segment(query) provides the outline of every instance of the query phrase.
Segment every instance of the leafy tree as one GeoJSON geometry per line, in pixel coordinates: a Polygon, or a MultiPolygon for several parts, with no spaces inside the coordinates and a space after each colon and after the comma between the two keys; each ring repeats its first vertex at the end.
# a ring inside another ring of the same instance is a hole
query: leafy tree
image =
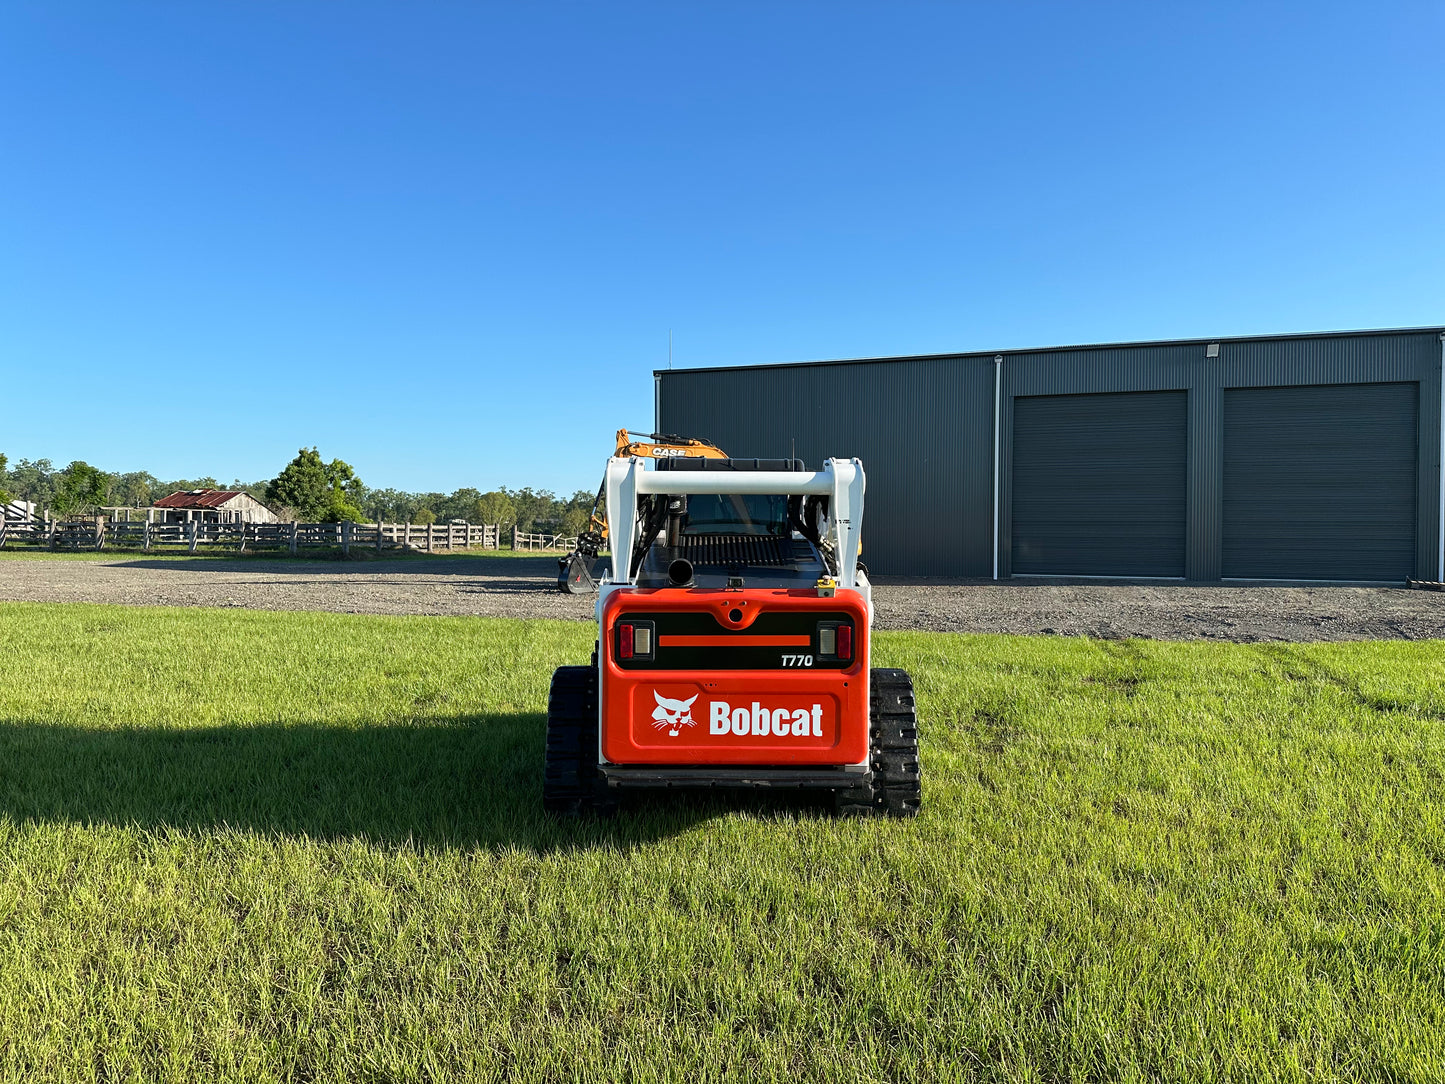
{"type": "Polygon", "coordinates": [[[316,448],[300,449],[297,456],[266,488],[267,503],[292,509],[303,519],[325,522],[363,521],[368,519],[357,498],[364,494],[365,488],[350,465],[338,459],[324,464],[316,448]]]}
{"type": "Polygon", "coordinates": [[[11,494],[5,485],[8,479],[8,472],[7,468],[8,460],[4,453],[0,453],[0,506],[8,506],[13,498],[11,494]]]}
{"type": "Polygon", "coordinates": [[[410,522],[413,514],[421,505],[417,495],[394,489],[365,489],[360,502],[368,521],[381,521],[393,523],[410,522]]]}
{"type": "Polygon", "coordinates": [[[565,509],[560,518],[558,529],[559,533],[566,535],[577,535],[586,530],[589,522],[588,510],[572,506],[565,509]]]}
{"type": "Polygon", "coordinates": [[[568,535],[577,535],[588,529],[591,511],[595,500],[595,493],[579,490],[560,507],[559,525],[558,529],[560,533],[568,535]]]}
{"type": "Polygon", "coordinates": [[[515,521],[515,508],[512,500],[504,491],[492,491],[481,495],[475,503],[472,517],[472,521],[486,524],[507,525],[515,521]]]}
{"type": "Polygon", "coordinates": [[[9,470],[7,488],[13,490],[16,498],[48,506],[52,501],[57,481],[57,476],[49,459],[40,459],[31,461],[22,458],[9,470]]]}
{"type": "Polygon", "coordinates": [[[456,490],[437,505],[435,509],[440,520],[450,520],[455,519],[472,520],[476,502],[482,495],[476,488],[464,487],[456,490]]]}
{"type": "Polygon", "coordinates": [[[298,456],[267,486],[267,502],[293,509],[302,519],[317,520],[327,506],[329,486],[326,468],[315,447],[299,449],[298,456]]]}
{"type": "Polygon", "coordinates": [[[264,480],[248,483],[244,482],[239,479],[235,479],[227,488],[233,491],[246,493],[253,498],[260,502],[264,502],[268,482],[264,480]]]}
{"type": "Polygon", "coordinates": [[[62,517],[93,509],[105,503],[112,480],[112,476],[82,461],[73,461],[61,475],[59,484],[52,499],[52,508],[62,517]]]}
{"type": "Polygon", "coordinates": [[[356,504],[348,493],[342,487],[338,486],[328,490],[326,505],[321,514],[320,521],[332,523],[345,522],[364,522],[367,518],[366,514],[360,506],[356,504]]]}
{"type": "Polygon", "coordinates": [[[504,486],[501,491],[512,500],[515,514],[514,522],[521,529],[525,531],[542,529],[552,527],[560,518],[561,510],[554,494],[547,490],[535,491],[529,487],[516,490],[507,490],[504,486]]]}
{"type": "Polygon", "coordinates": [[[416,510],[411,519],[411,523],[415,525],[425,525],[434,524],[437,520],[436,514],[428,508],[423,507],[416,510]]]}
{"type": "Polygon", "coordinates": [[[146,507],[174,490],[165,489],[161,481],[147,471],[137,471],[122,474],[116,477],[112,490],[117,502],[130,507],[146,507]]]}
{"type": "Polygon", "coordinates": [[[220,490],[221,486],[218,480],[213,477],[208,476],[195,479],[178,479],[173,481],[159,482],[156,488],[157,499],[173,493],[202,489],[220,490]]]}
{"type": "Polygon", "coordinates": [[[352,467],[339,459],[334,459],[325,467],[328,485],[326,504],[321,516],[321,522],[363,522],[367,517],[360,505],[359,498],[366,489],[352,467]]]}

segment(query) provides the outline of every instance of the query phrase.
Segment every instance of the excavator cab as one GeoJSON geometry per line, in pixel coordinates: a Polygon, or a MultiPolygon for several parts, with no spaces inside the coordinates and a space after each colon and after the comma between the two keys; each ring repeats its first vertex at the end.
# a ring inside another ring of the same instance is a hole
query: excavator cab
{"type": "Polygon", "coordinates": [[[866,477],[858,460],[827,460],[821,471],[807,471],[799,461],[627,456],[610,459],[603,484],[611,558],[597,584],[598,641],[590,665],[561,667],[554,674],[549,702],[544,807],[557,815],[610,814],[621,791],[631,788],[726,787],[798,788],[831,793],[838,813],[913,815],[922,801],[912,680],[901,670],[871,668],[871,583],[857,561],[866,477]]]}

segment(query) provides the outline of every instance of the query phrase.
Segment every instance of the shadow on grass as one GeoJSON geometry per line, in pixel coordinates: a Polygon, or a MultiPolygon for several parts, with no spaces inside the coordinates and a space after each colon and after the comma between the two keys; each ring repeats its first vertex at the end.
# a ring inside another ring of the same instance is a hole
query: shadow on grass
{"type": "Polygon", "coordinates": [[[534,713],[426,719],[406,724],[341,727],[258,725],[188,729],[143,728],[97,729],[0,721],[0,816],[15,822],[106,824],[152,830],[209,831],[224,827],[264,834],[335,840],[350,838],[422,848],[515,848],[539,853],[600,847],[625,848],[665,838],[735,807],[763,812],[812,808],[808,803],[770,796],[649,794],[628,797],[616,819],[557,821],[540,810],[545,719],[534,713]]]}

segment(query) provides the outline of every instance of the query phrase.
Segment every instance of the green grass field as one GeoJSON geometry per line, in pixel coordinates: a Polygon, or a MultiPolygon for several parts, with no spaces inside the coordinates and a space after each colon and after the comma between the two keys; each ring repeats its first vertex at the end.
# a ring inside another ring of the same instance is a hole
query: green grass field
{"type": "Polygon", "coordinates": [[[925,813],[911,822],[837,822],[820,806],[782,798],[640,799],[612,823],[552,824],[539,813],[543,709],[551,667],[587,658],[590,628],[574,623],[0,603],[0,1078],[7,1080],[908,1080],[1441,1081],[1445,1063],[1445,643],[1244,646],[881,633],[873,662],[914,671],[924,735],[925,813]]]}

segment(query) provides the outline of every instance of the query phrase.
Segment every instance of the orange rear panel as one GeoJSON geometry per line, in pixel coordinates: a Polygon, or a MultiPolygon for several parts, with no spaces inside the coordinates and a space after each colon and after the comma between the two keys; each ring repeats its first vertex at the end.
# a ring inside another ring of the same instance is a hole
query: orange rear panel
{"type": "Polygon", "coordinates": [[[606,761],[617,764],[820,765],[859,763],[867,757],[869,620],[864,599],[850,590],[825,599],[812,590],[641,590],[616,591],[606,601],[600,633],[601,750],[606,761]],[[651,657],[619,660],[619,620],[646,631],[651,657]],[[821,651],[831,640],[819,638],[819,629],[846,627],[852,631],[851,659],[830,658],[821,651]]]}

